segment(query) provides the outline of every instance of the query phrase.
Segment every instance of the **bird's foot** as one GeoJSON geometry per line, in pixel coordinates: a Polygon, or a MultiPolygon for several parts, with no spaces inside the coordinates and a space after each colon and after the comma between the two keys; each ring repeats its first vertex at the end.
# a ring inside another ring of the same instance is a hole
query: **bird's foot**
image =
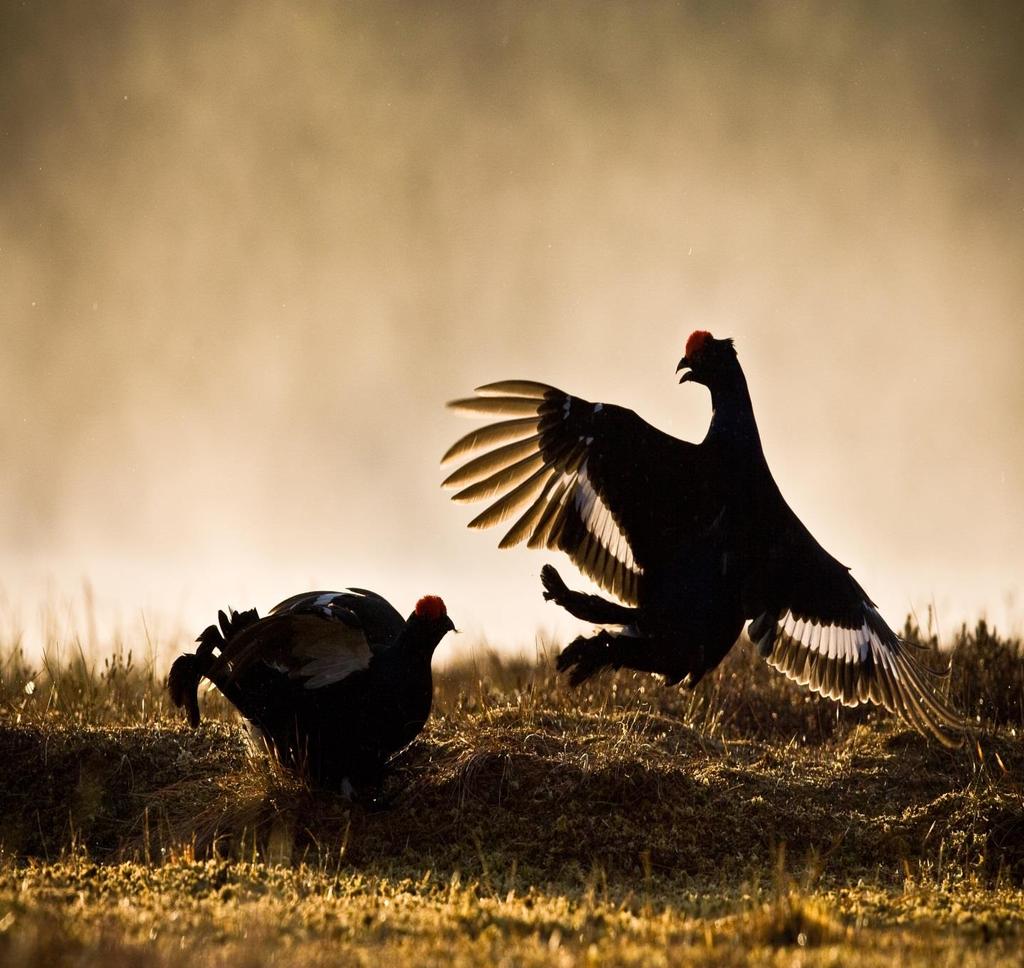
{"type": "Polygon", "coordinates": [[[376,794],[361,801],[363,807],[369,813],[377,813],[386,812],[394,808],[401,799],[403,791],[397,790],[386,794],[380,789],[376,794]]]}
{"type": "Polygon", "coordinates": [[[340,783],[333,785],[333,792],[351,805],[359,807],[369,813],[386,811],[392,808],[402,795],[401,789],[385,793],[384,777],[367,778],[361,777],[354,782],[352,778],[345,776],[340,783]]]}
{"type": "Polygon", "coordinates": [[[548,601],[552,601],[564,607],[565,602],[572,593],[553,565],[544,565],[541,571],[541,580],[543,588],[543,598],[548,601]]]}
{"type": "Polygon", "coordinates": [[[614,665],[609,637],[603,633],[588,638],[580,635],[557,656],[556,665],[559,672],[568,672],[570,685],[577,686],[604,668],[614,665]]]}
{"type": "Polygon", "coordinates": [[[343,777],[338,789],[340,796],[347,800],[352,801],[356,800],[356,789],[347,775],[346,777],[343,777]]]}

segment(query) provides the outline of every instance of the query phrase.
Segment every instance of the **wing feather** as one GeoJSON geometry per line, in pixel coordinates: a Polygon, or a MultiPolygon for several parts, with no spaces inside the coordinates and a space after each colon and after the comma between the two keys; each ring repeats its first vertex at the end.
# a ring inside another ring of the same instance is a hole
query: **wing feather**
{"type": "Polygon", "coordinates": [[[538,430],[539,417],[526,417],[491,424],[468,433],[455,442],[442,457],[442,464],[462,455],[489,445],[504,443],[534,434],[538,430]]]}
{"type": "Polygon", "coordinates": [[[572,483],[571,477],[564,477],[558,481],[554,490],[527,543],[528,548],[538,548],[555,546],[552,535],[556,520],[564,509],[572,483]]]}
{"type": "Polygon", "coordinates": [[[455,487],[481,479],[491,474],[496,470],[507,466],[511,462],[536,452],[540,434],[535,434],[523,440],[507,444],[471,460],[450,474],[442,483],[442,487],[455,487]]]}
{"type": "Polygon", "coordinates": [[[451,409],[465,413],[491,415],[512,415],[523,416],[535,413],[537,409],[535,398],[530,398],[507,396],[488,397],[481,396],[451,401],[448,405],[451,409]]]}
{"type": "Polygon", "coordinates": [[[247,670],[258,664],[262,664],[280,672],[291,679],[302,680],[306,689],[314,689],[340,682],[354,672],[367,668],[373,655],[363,630],[338,617],[312,611],[291,611],[267,616],[228,641],[211,669],[209,678],[218,683],[234,684],[241,681],[247,670]]]}
{"type": "Polygon", "coordinates": [[[707,506],[705,498],[709,488],[693,458],[698,446],[662,433],[625,408],[587,401],[535,381],[507,380],[478,386],[475,397],[455,401],[449,406],[463,413],[517,417],[475,430],[461,438],[444,454],[443,462],[482,451],[449,474],[444,486],[463,488],[453,498],[462,502],[498,497],[469,523],[470,528],[486,528],[516,516],[500,542],[502,548],[525,542],[530,548],[545,547],[565,551],[582,571],[612,593],[635,605],[646,561],[663,553],[665,534],[698,531],[721,510],[707,506]],[[656,497],[670,493],[678,500],[667,502],[656,497]]]}
{"type": "Polygon", "coordinates": [[[480,481],[468,486],[452,496],[452,500],[461,503],[488,498],[530,477],[535,471],[551,469],[541,453],[535,451],[522,459],[506,466],[480,481]]]}
{"type": "Polygon", "coordinates": [[[527,540],[550,507],[549,499],[552,489],[557,489],[558,480],[553,474],[534,501],[512,526],[499,542],[499,548],[506,548],[513,547],[527,540]]]}
{"type": "Polygon", "coordinates": [[[532,501],[544,487],[551,472],[548,466],[544,465],[470,521],[468,527],[476,529],[486,528],[505,520],[526,503],[532,501]]]}
{"type": "Polygon", "coordinates": [[[293,596],[276,605],[268,614],[275,615],[287,613],[315,612],[322,617],[340,620],[361,629],[374,653],[383,651],[390,647],[405,628],[405,619],[384,597],[368,589],[355,587],[350,587],[341,591],[312,591],[293,596]]]}
{"type": "Polygon", "coordinates": [[[548,392],[554,390],[551,386],[533,381],[521,380],[509,380],[507,381],[500,381],[483,385],[476,388],[475,392],[485,395],[511,395],[541,400],[548,392]]]}

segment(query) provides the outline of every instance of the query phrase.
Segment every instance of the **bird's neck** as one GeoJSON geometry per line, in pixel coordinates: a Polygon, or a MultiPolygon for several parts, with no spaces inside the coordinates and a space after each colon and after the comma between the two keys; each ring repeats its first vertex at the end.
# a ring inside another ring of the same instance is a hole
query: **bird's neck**
{"type": "Polygon", "coordinates": [[[438,643],[438,639],[436,633],[421,627],[416,627],[409,623],[391,647],[383,654],[391,656],[397,661],[420,668],[430,669],[432,657],[438,643]]]}
{"type": "Polygon", "coordinates": [[[710,386],[712,407],[712,417],[707,438],[714,440],[742,440],[745,445],[752,448],[763,457],[760,438],[746,381],[738,362],[710,386]]]}

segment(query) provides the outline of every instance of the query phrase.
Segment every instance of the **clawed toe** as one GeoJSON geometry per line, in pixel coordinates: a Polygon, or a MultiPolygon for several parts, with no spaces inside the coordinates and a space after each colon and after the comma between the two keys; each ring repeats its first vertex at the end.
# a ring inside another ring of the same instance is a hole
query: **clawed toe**
{"type": "Polygon", "coordinates": [[[578,665],[569,674],[569,685],[574,688],[578,687],[597,672],[599,667],[592,668],[582,665],[578,665]]]}
{"type": "Polygon", "coordinates": [[[568,672],[570,685],[576,687],[600,670],[611,664],[609,645],[602,637],[586,638],[581,636],[569,644],[559,655],[556,660],[556,668],[563,673],[568,672]]]}
{"type": "Polygon", "coordinates": [[[543,587],[543,598],[548,601],[555,601],[558,605],[570,591],[555,568],[551,565],[544,565],[541,571],[541,579],[543,587]]]}
{"type": "Polygon", "coordinates": [[[578,638],[569,645],[564,648],[556,658],[556,667],[558,672],[565,672],[580,660],[581,656],[580,654],[579,645],[582,639],[578,638]]]}

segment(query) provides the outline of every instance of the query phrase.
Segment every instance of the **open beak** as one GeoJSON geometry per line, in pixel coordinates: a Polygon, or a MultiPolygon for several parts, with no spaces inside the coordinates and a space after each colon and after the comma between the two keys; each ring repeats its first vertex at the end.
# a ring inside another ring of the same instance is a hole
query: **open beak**
{"type": "MultiPolygon", "coordinates": [[[[691,366],[685,356],[679,361],[675,372],[678,373],[684,369],[690,369],[691,366]]],[[[680,384],[688,381],[692,379],[692,373],[688,372],[683,374],[679,381],[680,384]]]]}

